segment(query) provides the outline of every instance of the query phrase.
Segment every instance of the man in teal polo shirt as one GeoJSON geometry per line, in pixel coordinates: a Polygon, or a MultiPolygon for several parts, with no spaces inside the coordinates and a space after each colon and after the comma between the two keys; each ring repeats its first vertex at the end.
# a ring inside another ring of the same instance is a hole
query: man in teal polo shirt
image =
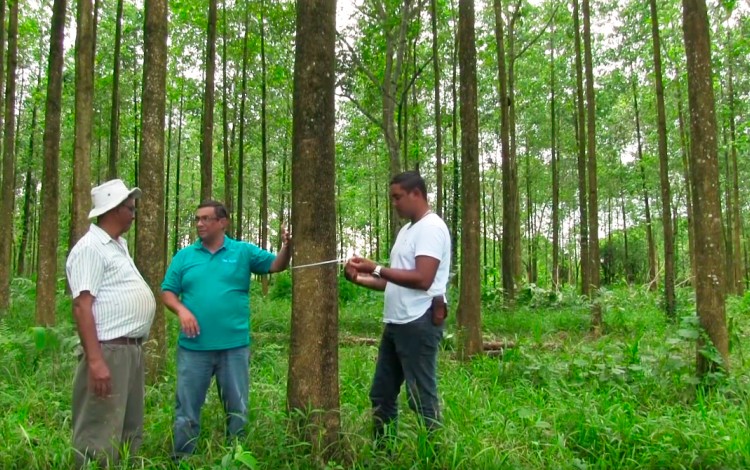
{"type": "Polygon", "coordinates": [[[227,210],[220,202],[206,201],[198,207],[195,218],[199,240],[178,252],[174,257],[162,284],[162,298],[166,306],[179,317],[181,325],[177,356],[176,413],[174,427],[174,457],[179,458],[193,453],[200,428],[200,414],[211,380],[215,375],[219,395],[227,415],[227,435],[230,439],[241,436],[247,421],[249,379],[249,287],[252,274],[267,274],[286,270],[290,260],[290,235],[282,229],[282,247],[277,256],[253,244],[234,240],[224,235],[228,224],[227,210]]]}

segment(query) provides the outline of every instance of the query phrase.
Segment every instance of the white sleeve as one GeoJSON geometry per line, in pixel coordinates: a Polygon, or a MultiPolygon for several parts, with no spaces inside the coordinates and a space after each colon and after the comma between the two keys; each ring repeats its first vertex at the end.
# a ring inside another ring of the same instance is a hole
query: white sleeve
{"type": "Polygon", "coordinates": [[[77,298],[83,291],[89,291],[92,296],[96,296],[104,278],[105,262],[101,254],[96,251],[92,246],[83,246],[79,249],[73,251],[68,258],[66,265],[66,272],[73,299],[77,298]]]}
{"type": "Polygon", "coordinates": [[[416,240],[415,245],[415,256],[428,256],[443,262],[443,257],[445,252],[444,248],[448,240],[446,231],[440,226],[436,224],[424,225],[416,240]]]}

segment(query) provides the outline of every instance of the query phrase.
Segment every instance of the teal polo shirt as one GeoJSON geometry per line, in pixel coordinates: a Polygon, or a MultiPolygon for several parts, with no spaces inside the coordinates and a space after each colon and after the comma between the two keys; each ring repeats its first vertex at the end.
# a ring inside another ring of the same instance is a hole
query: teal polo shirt
{"type": "Polygon", "coordinates": [[[200,240],[178,252],[174,257],[168,269],[161,287],[163,291],[169,291],[180,297],[182,303],[195,315],[201,333],[194,338],[190,338],[180,331],[179,345],[187,349],[196,350],[218,350],[235,348],[249,345],[250,314],[249,289],[252,274],[267,274],[275,258],[274,254],[266,251],[253,244],[234,240],[225,236],[223,246],[213,254],[204,247],[200,240]]]}

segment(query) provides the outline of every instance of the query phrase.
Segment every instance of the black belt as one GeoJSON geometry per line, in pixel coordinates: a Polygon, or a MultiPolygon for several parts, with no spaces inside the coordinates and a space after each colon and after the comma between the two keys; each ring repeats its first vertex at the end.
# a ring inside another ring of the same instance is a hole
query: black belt
{"type": "Polygon", "coordinates": [[[124,345],[136,345],[140,346],[143,341],[142,337],[137,338],[125,337],[121,337],[108,340],[100,341],[101,344],[124,345]]]}

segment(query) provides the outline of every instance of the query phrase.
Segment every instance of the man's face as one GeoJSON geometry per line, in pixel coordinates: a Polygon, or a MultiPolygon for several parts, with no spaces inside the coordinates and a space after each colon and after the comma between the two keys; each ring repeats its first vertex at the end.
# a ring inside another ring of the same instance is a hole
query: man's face
{"type": "Polygon", "coordinates": [[[116,208],[118,220],[123,227],[124,228],[123,232],[127,232],[130,228],[135,217],[136,212],[135,199],[133,198],[128,198],[116,208]]]}
{"type": "Polygon", "coordinates": [[[200,208],[196,211],[195,220],[198,236],[203,240],[212,240],[219,236],[223,236],[226,224],[226,219],[217,217],[215,207],[203,207],[205,208],[200,208]]]}
{"type": "Polygon", "coordinates": [[[390,195],[392,203],[400,217],[405,218],[411,218],[414,216],[416,208],[416,200],[420,197],[418,191],[414,191],[408,192],[398,184],[392,184],[390,187],[390,195]]]}

